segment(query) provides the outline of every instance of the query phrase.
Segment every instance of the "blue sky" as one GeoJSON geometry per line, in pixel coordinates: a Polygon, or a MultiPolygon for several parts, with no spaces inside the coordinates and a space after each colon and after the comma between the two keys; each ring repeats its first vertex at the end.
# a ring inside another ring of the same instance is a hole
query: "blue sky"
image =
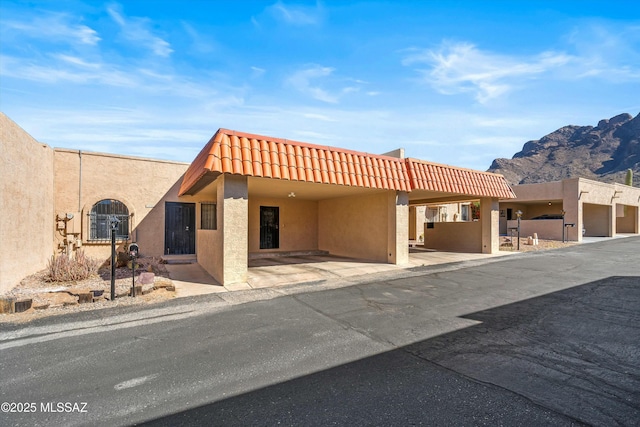
{"type": "Polygon", "coordinates": [[[596,125],[598,120],[626,112],[636,116],[640,111],[640,2],[634,1],[328,1],[309,2],[170,0],[105,2],[93,1],[0,1],[0,110],[40,141],[53,146],[190,162],[219,127],[378,154],[404,146],[407,156],[486,171],[495,157],[511,157],[529,140],[538,138],[566,124],[596,125]]]}

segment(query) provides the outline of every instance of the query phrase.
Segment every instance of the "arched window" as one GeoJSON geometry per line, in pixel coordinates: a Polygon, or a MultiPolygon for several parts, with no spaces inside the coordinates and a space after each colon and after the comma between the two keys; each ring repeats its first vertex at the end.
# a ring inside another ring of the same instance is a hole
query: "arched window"
{"type": "Polygon", "coordinates": [[[89,215],[90,236],[90,240],[111,240],[111,230],[110,219],[114,216],[120,221],[116,231],[116,239],[121,240],[127,240],[129,236],[129,212],[125,204],[117,200],[110,199],[106,199],[100,201],[93,206],[89,215]]]}

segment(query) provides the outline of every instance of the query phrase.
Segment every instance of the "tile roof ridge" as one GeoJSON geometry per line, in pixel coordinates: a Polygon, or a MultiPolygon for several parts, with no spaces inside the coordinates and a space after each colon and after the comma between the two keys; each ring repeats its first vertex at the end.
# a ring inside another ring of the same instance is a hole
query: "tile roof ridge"
{"type": "Polygon", "coordinates": [[[230,136],[245,137],[249,139],[253,139],[269,141],[290,145],[331,151],[340,153],[340,152],[383,159],[392,160],[396,162],[404,162],[405,159],[379,154],[370,153],[361,151],[347,149],[339,147],[315,144],[307,142],[269,136],[244,132],[225,128],[219,128],[216,134],[226,134],[230,136]]]}
{"type": "Polygon", "coordinates": [[[505,177],[501,174],[492,172],[484,171],[468,168],[462,167],[441,163],[440,163],[413,158],[404,158],[408,162],[413,162],[428,165],[440,166],[443,167],[476,173],[493,176],[500,176],[505,177]]]}

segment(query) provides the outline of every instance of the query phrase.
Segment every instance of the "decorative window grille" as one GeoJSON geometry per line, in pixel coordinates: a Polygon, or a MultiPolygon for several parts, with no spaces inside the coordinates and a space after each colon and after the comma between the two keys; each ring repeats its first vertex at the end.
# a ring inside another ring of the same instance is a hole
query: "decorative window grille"
{"type": "Polygon", "coordinates": [[[215,203],[201,203],[201,229],[206,230],[217,230],[217,208],[215,203]]]}
{"type": "Polygon", "coordinates": [[[111,240],[111,230],[110,219],[114,216],[120,220],[119,224],[116,230],[116,240],[127,240],[129,237],[129,220],[130,218],[128,209],[121,201],[110,199],[106,199],[100,201],[93,206],[89,215],[90,240],[111,240]]]}

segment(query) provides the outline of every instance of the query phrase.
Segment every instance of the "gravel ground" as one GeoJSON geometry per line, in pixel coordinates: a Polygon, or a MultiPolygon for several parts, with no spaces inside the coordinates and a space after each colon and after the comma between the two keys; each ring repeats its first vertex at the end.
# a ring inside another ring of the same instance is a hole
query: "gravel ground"
{"type": "Polygon", "coordinates": [[[156,303],[175,297],[175,293],[165,288],[173,285],[169,277],[165,266],[156,258],[139,258],[136,270],[136,281],[142,272],[154,272],[154,283],[141,286],[144,294],[133,297],[129,296],[132,286],[132,270],[127,267],[116,268],[116,278],[115,282],[116,296],[115,302],[110,300],[111,280],[111,268],[107,266],[100,269],[97,274],[85,280],[72,282],[52,282],[47,280],[47,271],[44,270],[23,279],[18,286],[0,296],[3,298],[32,299],[32,308],[21,313],[7,314],[0,314],[0,323],[21,323],[48,316],[120,306],[156,303]],[[80,304],[78,294],[92,293],[100,295],[94,298],[94,302],[80,304]]]}
{"type": "MultiPolygon", "coordinates": [[[[563,248],[572,246],[577,244],[577,242],[565,242],[554,240],[548,240],[538,239],[538,245],[529,245],[527,237],[520,237],[520,247],[519,252],[527,252],[563,248]]],[[[500,236],[500,250],[505,251],[511,251],[509,250],[517,251],[517,238],[513,238],[513,242],[510,237],[500,236]],[[509,246],[510,243],[514,246],[509,246]]]]}

